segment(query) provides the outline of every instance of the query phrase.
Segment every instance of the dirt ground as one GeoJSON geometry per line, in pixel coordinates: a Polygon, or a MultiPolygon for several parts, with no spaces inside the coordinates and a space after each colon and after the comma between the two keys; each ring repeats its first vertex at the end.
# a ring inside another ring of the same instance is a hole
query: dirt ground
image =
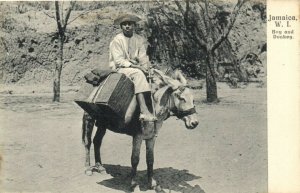
{"type": "MultiPolygon", "coordinates": [[[[25,87],[15,86],[10,93],[2,87],[0,97],[0,122],[2,163],[1,168],[1,186],[2,192],[79,192],[129,192],[129,179],[131,148],[131,138],[125,135],[118,134],[108,131],[105,137],[101,151],[103,161],[107,170],[107,174],[95,174],[87,177],[84,173],[84,150],[81,140],[81,120],[83,111],[73,102],[76,88],[63,88],[62,103],[52,103],[51,98],[50,88],[23,86],[25,87]]],[[[160,131],[155,148],[155,177],[165,192],[246,193],[262,193],[267,192],[267,122],[266,89],[254,84],[249,85],[245,88],[231,89],[226,84],[218,83],[218,91],[221,102],[217,104],[204,104],[205,90],[194,90],[196,106],[198,114],[199,126],[193,130],[187,130],[182,121],[175,118],[167,120],[160,131]]],[[[152,190],[146,190],[146,176],[145,145],[143,144],[138,172],[141,192],[155,192],[152,190]]]]}

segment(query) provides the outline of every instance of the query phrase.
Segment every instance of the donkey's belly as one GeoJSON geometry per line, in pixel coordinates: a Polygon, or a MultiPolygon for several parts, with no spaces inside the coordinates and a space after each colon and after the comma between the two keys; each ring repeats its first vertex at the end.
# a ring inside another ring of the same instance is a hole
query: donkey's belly
{"type": "Polygon", "coordinates": [[[134,136],[136,134],[140,131],[140,129],[136,127],[108,127],[108,129],[116,133],[125,134],[130,136],[134,136]]]}
{"type": "Polygon", "coordinates": [[[153,138],[156,134],[156,128],[154,124],[156,123],[152,122],[144,122],[143,124],[137,119],[133,120],[135,121],[130,122],[130,124],[122,126],[123,125],[113,126],[111,125],[106,128],[114,132],[124,134],[131,136],[135,136],[137,134],[141,134],[143,139],[148,139],[153,138]]]}
{"type": "MultiPolygon", "coordinates": [[[[128,135],[133,136],[139,133],[143,135],[144,137],[142,138],[147,139],[152,138],[155,134],[154,128],[154,123],[146,123],[142,124],[139,120],[140,111],[139,110],[137,103],[136,97],[133,97],[131,102],[130,103],[126,112],[124,120],[111,118],[107,117],[103,117],[103,119],[97,121],[99,127],[102,123],[102,127],[104,127],[114,132],[128,135]]],[[[146,99],[149,99],[146,102],[149,109],[152,107],[151,104],[151,100],[150,95],[145,95],[146,99]]]]}
{"type": "Polygon", "coordinates": [[[97,120],[96,126],[104,127],[112,131],[117,133],[126,134],[132,136],[136,134],[137,132],[141,131],[141,124],[138,118],[139,118],[139,112],[137,108],[137,102],[135,97],[134,96],[126,112],[125,116],[125,120],[104,117],[97,120]]]}

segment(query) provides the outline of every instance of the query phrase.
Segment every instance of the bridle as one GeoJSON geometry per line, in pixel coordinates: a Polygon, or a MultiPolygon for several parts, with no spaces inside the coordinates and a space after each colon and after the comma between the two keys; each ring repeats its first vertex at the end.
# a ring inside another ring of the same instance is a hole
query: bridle
{"type": "Polygon", "coordinates": [[[186,116],[191,115],[197,112],[196,111],[195,107],[194,106],[193,108],[191,108],[187,110],[182,111],[177,109],[176,107],[173,111],[172,109],[172,111],[177,118],[181,119],[186,116]]]}

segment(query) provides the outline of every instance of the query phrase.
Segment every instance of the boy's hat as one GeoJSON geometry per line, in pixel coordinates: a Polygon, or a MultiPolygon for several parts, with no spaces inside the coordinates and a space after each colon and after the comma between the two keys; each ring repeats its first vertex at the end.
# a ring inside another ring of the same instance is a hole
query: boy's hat
{"type": "Polygon", "coordinates": [[[114,22],[115,25],[120,25],[122,23],[127,21],[128,22],[134,22],[136,23],[141,20],[141,18],[133,14],[127,13],[126,14],[122,14],[118,16],[119,17],[115,19],[114,22]]]}

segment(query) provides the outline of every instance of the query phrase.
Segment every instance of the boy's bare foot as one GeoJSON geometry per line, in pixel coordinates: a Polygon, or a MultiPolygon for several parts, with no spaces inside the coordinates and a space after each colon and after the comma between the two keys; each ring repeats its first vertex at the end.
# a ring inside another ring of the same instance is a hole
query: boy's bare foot
{"type": "Polygon", "coordinates": [[[153,115],[150,113],[141,113],[139,119],[142,121],[149,121],[150,122],[157,121],[157,118],[153,115]]]}

